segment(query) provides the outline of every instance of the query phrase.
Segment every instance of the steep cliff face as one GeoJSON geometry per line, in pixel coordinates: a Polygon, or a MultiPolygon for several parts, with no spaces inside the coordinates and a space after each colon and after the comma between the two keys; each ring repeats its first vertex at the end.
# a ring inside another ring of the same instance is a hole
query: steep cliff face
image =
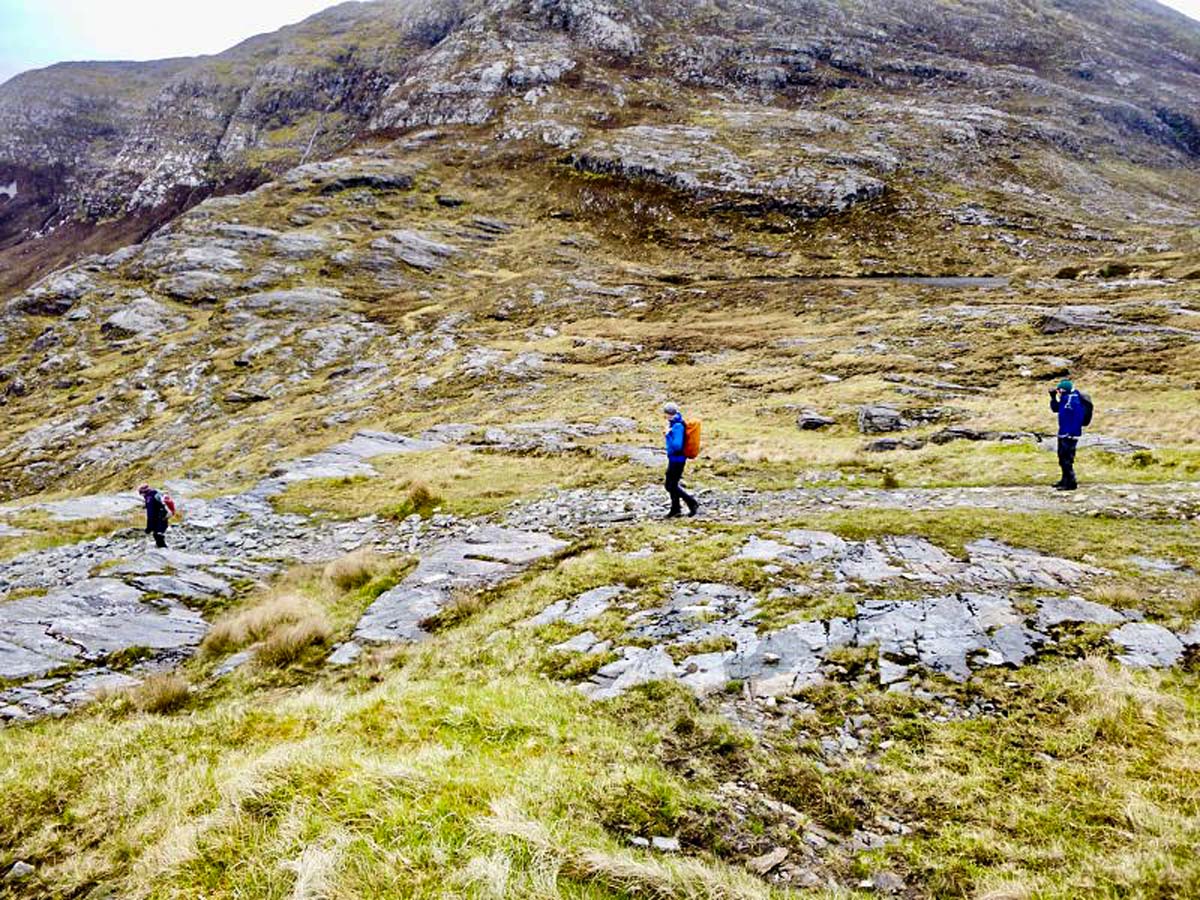
{"type": "MultiPolygon", "coordinates": [[[[634,173],[675,186],[694,179],[702,188],[714,181],[694,172],[696,165],[731,169],[728,188],[740,192],[747,178],[729,158],[685,159],[682,181],[661,156],[676,143],[706,145],[705,132],[677,130],[709,112],[722,120],[736,104],[742,133],[757,132],[760,113],[774,133],[787,132],[783,166],[801,168],[800,182],[823,184],[810,203],[788,186],[778,208],[802,215],[823,214],[878,195],[880,169],[948,177],[986,167],[978,176],[1002,187],[1019,153],[1034,170],[1044,162],[1052,183],[1075,195],[1095,190],[1089,176],[1111,159],[1168,172],[1200,159],[1200,28],[1148,0],[1111,3],[991,0],[961,4],[808,0],[720,4],[631,0],[391,0],[343,4],[275,34],[254,38],[216,57],[142,64],[65,64],[19,76],[0,88],[0,245],[9,286],[29,275],[19,259],[42,259],[22,243],[50,241],[63,225],[126,218],[155,223],[226,185],[252,183],[307,159],[321,158],[373,132],[451,125],[491,125],[479,144],[539,133],[552,145],[590,144],[571,161],[583,168],[634,173]],[[779,126],[781,111],[832,111],[842,142],[813,141],[812,124],[779,126]],[[625,132],[613,141],[613,128],[667,125],[676,131],[625,132]]],[[[1167,203],[1168,219],[1188,204],[1167,203]]]]}

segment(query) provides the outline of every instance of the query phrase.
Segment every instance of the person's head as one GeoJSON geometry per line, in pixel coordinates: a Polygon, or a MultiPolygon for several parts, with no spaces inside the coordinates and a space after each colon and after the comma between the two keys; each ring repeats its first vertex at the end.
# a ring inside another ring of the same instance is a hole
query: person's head
{"type": "Polygon", "coordinates": [[[667,419],[671,419],[681,414],[681,409],[675,402],[667,402],[662,408],[662,413],[667,419]]]}
{"type": "Polygon", "coordinates": [[[152,488],[146,484],[142,484],[138,489],[139,494],[144,497],[151,493],[152,493],[152,488]]]}
{"type": "Polygon", "coordinates": [[[1064,379],[1058,384],[1057,390],[1061,393],[1066,393],[1068,394],[1072,392],[1074,388],[1073,382],[1068,379],[1064,379]]]}

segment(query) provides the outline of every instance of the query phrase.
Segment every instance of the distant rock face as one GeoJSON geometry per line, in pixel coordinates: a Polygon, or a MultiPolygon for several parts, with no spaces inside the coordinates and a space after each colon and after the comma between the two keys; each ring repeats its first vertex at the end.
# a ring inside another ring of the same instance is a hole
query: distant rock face
{"type": "Polygon", "coordinates": [[[613,133],[586,145],[567,158],[572,165],[584,171],[656,182],[703,200],[715,200],[721,205],[748,210],[781,211],[807,219],[843,211],[856,203],[882,195],[884,182],[850,168],[833,168],[822,164],[819,158],[783,155],[744,157],[721,145],[717,133],[707,129],[682,126],[638,126],[613,133]]]}
{"type": "MultiPolygon", "coordinates": [[[[64,64],[18,76],[0,88],[0,253],[23,242],[69,242],[67,224],[137,221],[113,239],[134,237],[220,188],[249,188],[296,165],[325,157],[367,135],[460,126],[490,128],[467,138],[480,150],[495,142],[536,140],[549,156],[571,147],[570,162],[583,171],[661,184],[717,205],[809,217],[834,213],[878,197],[901,165],[938,177],[953,175],[965,164],[983,172],[1028,145],[1051,155],[1120,154],[1175,172],[1200,156],[1194,26],[1162,9],[1115,10],[1107,17],[1038,0],[1033,15],[1014,0],[936,10],[917,0],[865,0],[849,9],[833,3],[703,4],[682,0],[431,0],[427,2],[339,4],[289,29],[251,39],[216,57],[141,63],[64,64]],[[1010,97],[1041,97],[1037,113],[1010,97]],[[643,87],[659,101],[632,103],[643,87]],[[1100,60],[1081,75],[1078,59],[1100,60]]],[[[331,174],[321,189],[331,197],[354,191],[410,191],[411,175],[395,172],[331,174]]],[[[981,210],[966,209],[959,224],[980,226],[1000,221],[981,210]]],[[[1186,190],[1172,210],[1191,210],[1186,190]]],[[[1092,184],[1083,170],[1072,188],[1092,184]]]]}

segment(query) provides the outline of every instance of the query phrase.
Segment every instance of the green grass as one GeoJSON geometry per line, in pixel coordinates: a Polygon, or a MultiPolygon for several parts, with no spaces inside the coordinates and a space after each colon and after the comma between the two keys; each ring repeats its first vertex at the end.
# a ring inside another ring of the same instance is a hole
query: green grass
{"type": "MultiPolygon", "coordinates": [[[[988,672],[964,687],[930,681],[940,694],[995,703],[998,715],[964,723],[937,723],[937,703],[882,692],[861,681],[872,652],[850,648],[835,656],[846,678],[806,692],[809,711],[769,726],[761,744],[674,686],[653,684],[607,704],[588,703],[572,685],[608,658],[567,659],[547,649],[572,631],[558,624],[532,633],[521,621],[553,602],[604,584],[624,583],[640,608],[661,602],[673,580],[724,581],[762,592],[771,583],[756,564],[729,560],[750,529],[709,525],[688,532],[655,523],[617,531],[490,590],[422,646],[374,651],[345,673],[322,669],[323,647],[347,634],[363,607],[405,573],[403,562],[353,557],[323,571],[302,567],[226,616],[260,608],[282,595],[300,596],[329,623],[329,640],[279,667],[253,666],[214,683],[207,677],[220,653],[186,666],[186,681],[109,699],[71,718],[0,732],[0,783],[8,815],[0,855],[32,861],[39,874],[12,896],[66,898],[105,888],[129,898],[269,898],[281,896],[782,898],[738,867],[737,862],[782,844],[801,851],[804,828],[780,814],[780,800],[808,823],[836,835],[880,828],[879,817],[907,822],[912,832],[881,850],[859,855],[830,849],[823,864],[845,883],[882,867],[901,872],[922,897],[986,896],[1000,884],[1022,884],[1020,896],[1187,897],[1195,884],[1200,693],[1194,672],[1131,675],[1101,661],[1061,657],[1015,672],[988,672]],[[870,716],[865,756],[831,766],[819,754],[817,737],[864,713],[870,716]],[[679,859],[635,850],[629,838],[678,835],[686,850],[679,859]],[[751,784],[749,806],[733,810],[719,789],[729,781],[751,784]],[[656,549],[649,559],[627,555],[647,545],[656,549]]],[[[982,529],[1026,538],[1051,525],[962,513],[959,520],[931,514],[805,523],[836,527],[848,537],[919,531],[962,541],[982,529]]],[[[600,634],[621,635],[620,614],[588,624],[600,634]]],[[[1075,540],[1116,539],[1111,532],[1094,531],[1075,540]]]]}
{"type": "Polygon", "coordinates": [[[321,479],[294,484],[274,502],[281,512],[320,513],[346,519],[374,513],[399,520],[414,514],[428,516],[436,512],[467,516],[490,515],[520,499],[529,499],[551,489],[615,486],[633,473],[629,467],[578,456],[530,458],[507,454],[474,452],[458,449],[446,449],[382,458],[371,462],[381,475],[377,478],[321,479]]]}

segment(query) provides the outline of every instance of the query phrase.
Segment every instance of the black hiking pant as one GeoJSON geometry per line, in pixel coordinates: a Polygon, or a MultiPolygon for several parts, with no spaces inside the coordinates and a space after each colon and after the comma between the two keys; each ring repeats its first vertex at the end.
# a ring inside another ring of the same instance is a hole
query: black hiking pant
{"type": "Polygon", "coordinates": [[[1076,487],[1077,483],[1074,469],[1074,465],[1078,441],[1078,437],[1059,436],[1057,446],[1058,460],[1062,474],[1060,485],[1066,487],[1076,487]]]}
{"type": "Polygon", "coordinates": [[[671,498],[671,514],[676,515],[682,514],[681,503],[686,503],[690,511],[696,507],[697,501],[681,487],[680,483],[685,469],[686,461],[669,461],[666,472],[665,487],[671,498]]]}
{"type": "Polygon", "coordinates": [[[167,546],[165,539],[165,533],[159,532],[154,532],[153,536],[156,548],[166,548],[167,546]]]}

